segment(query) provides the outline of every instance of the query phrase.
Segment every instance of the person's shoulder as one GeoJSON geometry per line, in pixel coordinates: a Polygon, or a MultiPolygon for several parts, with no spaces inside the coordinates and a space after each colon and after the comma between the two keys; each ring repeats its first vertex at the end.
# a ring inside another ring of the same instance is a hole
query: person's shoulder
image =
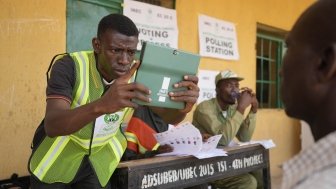
{"type": "Polygon", "coordinates": [[[198,106],[204,106],[211,105],[215,103],[216,98],[210,98],[212,99],[208,99],[201,102],[198,106]]]}
{"type": "Polygon", "coordinates": [[[336,165],[331,165],[319,171],[314,173],[311,175],[307,177],[306,177],[304,181],[300,182],[300,184],[296,185],[295,189],[313,189],[318,188],[331,189],[335,188],[336,184],[336,178],[335,180],[336,174],[336,165]]]}
{"type": "Polygon", "coordinates": [[[57,55],[53,58],[57,58],[52,65],[53,69],[61,69],[61,70],[74,68],[74,64],[75,64],[73,59],[72,58],[69,54],[66,54],[62,55],[57,55]],[[57,56],[61,56],[61,57],[55,57],[57,56]]]}
{"type": "Polygon", "coordinates": [[[76,62],[79,62],[75,59],[79,59],[82,56],[94,56],[94,52],[92,51],[80,51],[76,52],[66,53],[55,55],[53,59],[54,61],[53,66],[52,64],[53,69],[56,68],[57,70],[68,71],[71,73],[74,73],[76,62]],[[57,60],[54,60],[55,59],[57,60]]]}
{"type": "Polygon", "coordinates": [[[68,64],[73,64],[74,62],[73,58],[69,55],[71,54],[64,54],[64,55],[56,60],[55,63],[68,64]]]}
{"type": "Polygon", "coordinates": [[[198,104],[196,109],[200,110],[204,110],[209,108],[212,109],[215,105],[215,98],[210,99],[202,101],[200,104],[198,104]]]}

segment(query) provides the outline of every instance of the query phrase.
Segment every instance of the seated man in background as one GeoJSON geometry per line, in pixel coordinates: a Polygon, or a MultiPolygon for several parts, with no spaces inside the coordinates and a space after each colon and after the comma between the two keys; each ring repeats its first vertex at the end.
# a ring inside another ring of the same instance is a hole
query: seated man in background
{"type": "MultiPolygon", "coordinates": [[[[197,127],[204,136],[208,134],[211,136],[221,134],[222,136],[219,142],[219,145],[226,146],[230,144],[235,137],[240,141],[245,142],[251,140],[256,124],[256,115],[258,107],[258,102],[255,95],[251,89],[245,87],[240,90],[239,85],[239,81],[243,80],[243,78],[238,76],[237,74],[230,70],[224,70],[217,75],[215,79],[216,89],[216,97],[209,100],[204,101],[198,105],[193,115],[193,119],[192,123],[197,127]],[[245,111],[251,105],[251,109],[246,118],[244,116],[245,111]]],[[[211,184],[217,188],[235,189],[239,188],[244,189],[253,189],[257,188],[257,180],[258,182],[258,187],[262,188],[260,180],[261,175],[257,173],[253,175],[248,173],[216,181],[211,184]]]]}

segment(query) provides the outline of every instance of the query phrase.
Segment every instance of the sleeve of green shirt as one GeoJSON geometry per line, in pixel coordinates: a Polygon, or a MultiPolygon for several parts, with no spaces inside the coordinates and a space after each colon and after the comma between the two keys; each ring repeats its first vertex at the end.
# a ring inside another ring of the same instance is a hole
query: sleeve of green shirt
{"type": "Polygon", "coordinates": [[[256,114],[251,112],[250,112],[241,125],[239,130],[236,136],[238,140],[243,142],[250,141],[254,132],[256,125],[256,114]]]}

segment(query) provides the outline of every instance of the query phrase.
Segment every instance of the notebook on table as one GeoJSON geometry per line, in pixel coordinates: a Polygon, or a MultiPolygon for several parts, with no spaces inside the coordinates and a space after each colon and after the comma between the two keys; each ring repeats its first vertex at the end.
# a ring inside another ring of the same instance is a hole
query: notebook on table
{"type": "Polygon", "coordinates": [[[133,101],[141,105],[155,106],[160,107],[179,109],[183,109],[185,106],[185,102],[176,102],[171,100],[167,92],[171,92],[183,90],[188,90],[185,88],[174,88],[173,85],[183,80],[184,75],[196,75],[200,61],[200,55],[180,50],[162,46],[152,43],[148,42],[144,42],[141,49],[140,60],[141,64],[137,71],[135,78],[135,82],[141,83],[148,87],[152,92],[150,98],[153,100],[149,103],[148,103],[134,99],[133,101]]]}

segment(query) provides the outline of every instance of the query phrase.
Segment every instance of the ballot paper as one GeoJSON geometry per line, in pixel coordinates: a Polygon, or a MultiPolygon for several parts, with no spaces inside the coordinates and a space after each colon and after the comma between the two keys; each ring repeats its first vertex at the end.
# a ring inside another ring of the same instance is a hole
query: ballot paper
{"type": "Polygon", "coordinates": [[[253,144],[258,144],[262,145],[265,149],[269,149],[274,147],[276,146],[272,139],[267,139],[269,140],[255,140],[247,142],[234,142],[230,143],[229,147],[230,146],[243,146],[253,144]]]}
{"type": "Polygon", "coordinates": [[[173,147],[173,151],[168,153],[158,154],[158,156],[168,156],[172,155],[183,156],[192,155],[200,159],[219,156],[227,156],[227,152],[222,149],[217,149],[217,145],[222,135],[216,135],[211,137],[205,142],[202,141],[202,137],[200,131],[194,126],[189,122],[185,122],[165,132],[154,134],[156,139],[161,146],[167,144],[173,147]]]}

